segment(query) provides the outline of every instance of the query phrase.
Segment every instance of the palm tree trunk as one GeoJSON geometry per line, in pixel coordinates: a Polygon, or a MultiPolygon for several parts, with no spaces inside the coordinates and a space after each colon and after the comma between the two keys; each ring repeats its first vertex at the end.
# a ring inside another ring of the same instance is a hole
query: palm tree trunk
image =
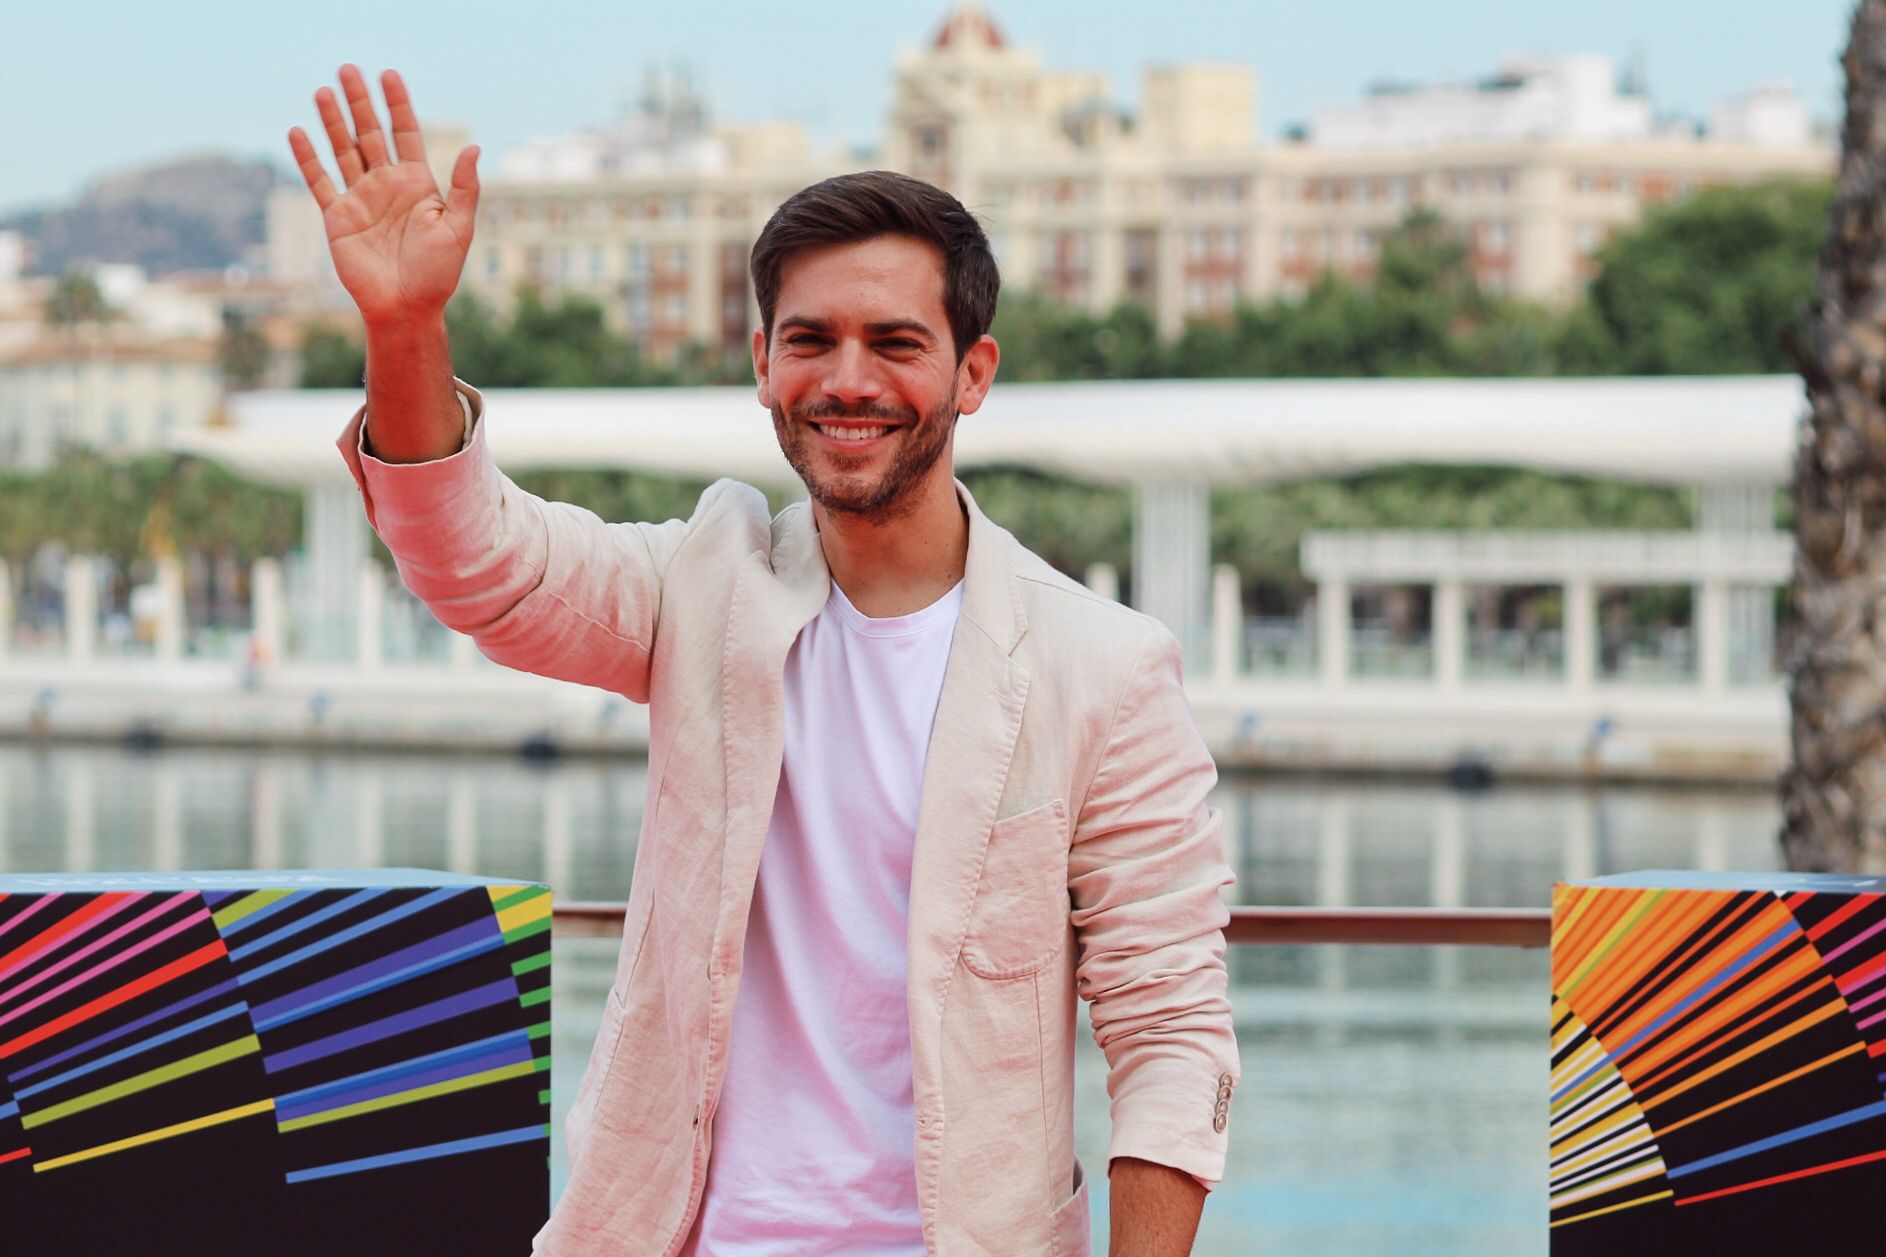
{"type": "Polygon", "coordinates": [[[1860,0],[1845,56],[1846,108],[1836,197],[1819,262],[1818,289],[1794,353],[1812,408],[1798,448],[1793,487],[1797,541],[1786,636],[1793,756],[1782,782],[1782,845],[1791,868],[1886,872],[1886,0],[1860,0]]]}

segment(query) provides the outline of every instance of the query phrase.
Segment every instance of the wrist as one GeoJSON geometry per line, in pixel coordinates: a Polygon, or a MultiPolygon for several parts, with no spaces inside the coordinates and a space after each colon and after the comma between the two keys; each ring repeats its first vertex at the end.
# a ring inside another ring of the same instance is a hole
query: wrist
{"type": "Polygon", "coordinates": [[[409,344],[429,341],[445,335],[444,308],[420,312],[402,311],[397,314],[378,318],[368,318],[363,313],[363,326],[366,337],[371,341],[388,344],[409,344]]]}

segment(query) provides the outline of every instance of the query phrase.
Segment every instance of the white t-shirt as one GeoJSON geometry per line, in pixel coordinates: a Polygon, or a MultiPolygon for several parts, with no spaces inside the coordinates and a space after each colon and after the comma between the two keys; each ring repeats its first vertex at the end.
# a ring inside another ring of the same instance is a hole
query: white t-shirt
{"type": "Polygon", "coordinates": [[[784,665],[784,753],[779,787],[757,876],[703,1202],[687,1257],[923,1257],[914,1166],[915,1123],[907,1003],[907,916],[915,832],[925,757],[962,597],[961,582],[939,600],[911,615],[873,619],[857,611],[834,583],[824,609],[799,635],[784,665]]]}

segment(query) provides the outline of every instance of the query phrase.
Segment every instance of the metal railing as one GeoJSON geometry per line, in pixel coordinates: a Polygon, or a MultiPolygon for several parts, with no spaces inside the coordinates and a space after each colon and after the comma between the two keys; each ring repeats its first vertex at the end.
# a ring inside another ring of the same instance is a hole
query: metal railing
{"type": "MultiPolygon", "coordinates": [[[[1231,921],[1226,931],[1227,941],[1234,944],[1303,945],[1313,944],[1450,945],[1526,948],[1545,948],[1550,938],[1550,911],[1545,909],[1373,908],[1254,907],[1231,907],[1231,921]]],[[[602,937],[620,934],[626,904],[619,902],[568,902],[553,906],[554,931],[566,937],[602,937]]]]}

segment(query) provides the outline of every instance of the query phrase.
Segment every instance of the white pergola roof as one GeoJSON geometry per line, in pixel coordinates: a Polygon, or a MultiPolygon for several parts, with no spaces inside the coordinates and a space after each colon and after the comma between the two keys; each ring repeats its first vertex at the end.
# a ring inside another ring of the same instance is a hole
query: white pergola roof
{"type": "MultiPolygon", "coordinates": [[[[1023,465],[1098,483],[1251,483],[1345,474],[1400,464],[1502,465],[1634,481],[1707,485],[1785,483],[1805,402],[1801,381],[1792,376],[1490,380],[1439,379],[1150,381],[996,385],[979,413],[962,418],[956,444],[956,466],[1023,465]]],[[[710,479],[725,476],[768,486],[796,484],[751,388],[607,390],[492,390],[485,393],[488,443],[499,463],[511,471],[545,467],[611,467],[710,479]]],[[[334,441],[362,397],[357,390],[256,391],[231,397],[228,426],[174,432],[171,447],[211,457],[255,478],[302,487],[348,482],[334,441]]]]}

